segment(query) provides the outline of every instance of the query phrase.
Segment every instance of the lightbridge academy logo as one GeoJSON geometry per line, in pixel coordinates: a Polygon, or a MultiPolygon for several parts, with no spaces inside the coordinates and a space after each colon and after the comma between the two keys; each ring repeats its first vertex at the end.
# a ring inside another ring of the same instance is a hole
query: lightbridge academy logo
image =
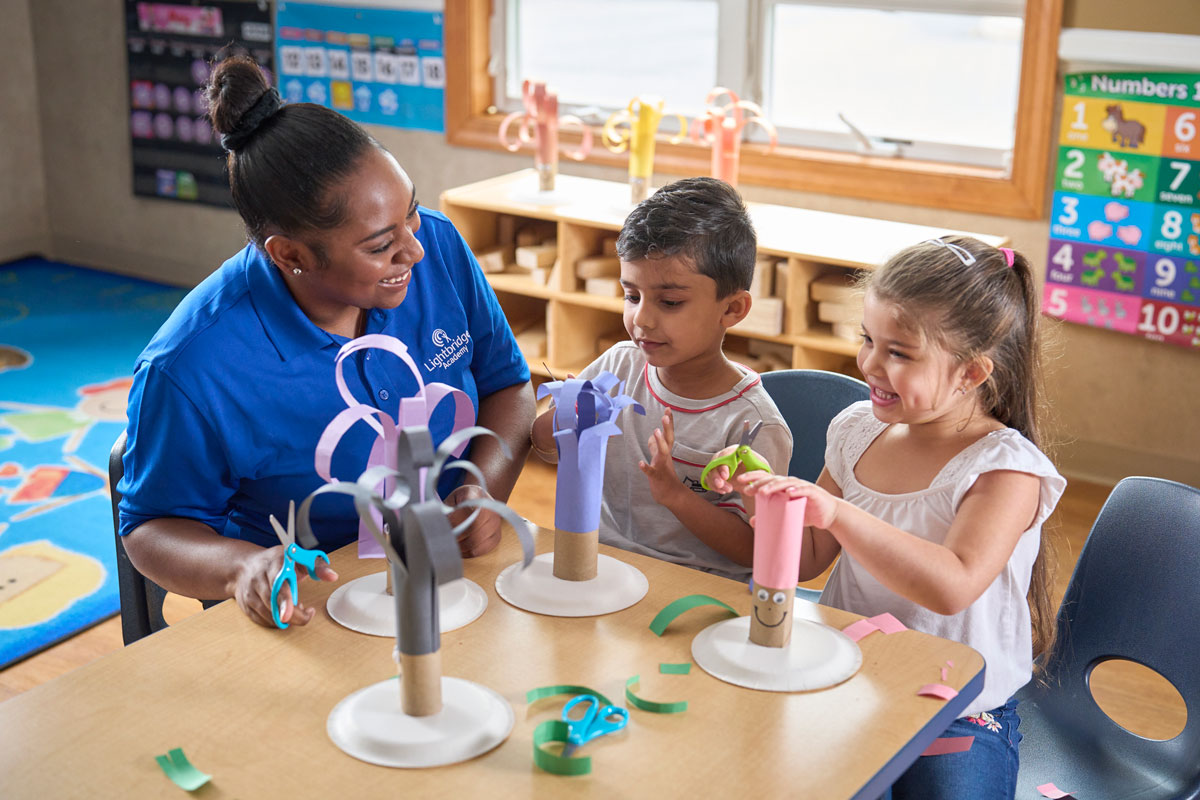
{"type": "Polygon", "coordinates": [[[444,369],[448,368],[469,352],[470,332],[464,330],[461,334],[452,337],[444,330],[439,328],[434,330],[431,336],[432,344],[440,349],[423,363],[424,368],[431,373],[437,369],[444,369]]]}

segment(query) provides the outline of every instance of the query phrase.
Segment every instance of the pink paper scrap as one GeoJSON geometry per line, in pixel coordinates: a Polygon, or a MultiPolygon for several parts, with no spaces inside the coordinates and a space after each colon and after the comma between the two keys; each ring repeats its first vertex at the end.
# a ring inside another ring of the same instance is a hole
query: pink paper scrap
{"type": "Polygon", "coordinates": [[[962,737],[944,737],[934,740],[930,745],[922,754],[922,756],[932,756],[964,752],[970,749],[974,740],[974,736],[964,736],[962,737]]]}
{"type": "Polygon", "coordinates": [[[947,680],[948,671],[946,667],[942,667],[940,670],[940,677],[943,682],[947,680]]]}
{"type": "Polygon", "coordinates": [[[1052,781],[1038,786],[1038,791],[1045,797],[1053,800],[1057,800],[1061,798],[1072,797],[1071,793],[1058,789],[1052,781]]]}
{"type": "Polygon", "coordinates": [[[880,630],[877,626],[868,619],[862,619],[851,624],[841,631],[848,637],[856,643],[869,634],[880,630]]]}
{"type": "Polygon", "coordinates": [[[891,634],[907,630],[907,627],[888,612],[886,612],[867,618],[880,630],[886,634],[891,634]]]}
{"type": "Polygon", "coordinates": [[[958,691],[950,687],[943,684],[926,684],[918,690],[917,695],[933,697],[947,701],[957,696],[958,691]]]}

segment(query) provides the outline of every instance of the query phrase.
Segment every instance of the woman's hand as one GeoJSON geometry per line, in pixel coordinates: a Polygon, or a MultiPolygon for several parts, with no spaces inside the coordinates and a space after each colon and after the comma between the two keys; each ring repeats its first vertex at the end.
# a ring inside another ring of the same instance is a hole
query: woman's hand
{"type": "MultiPolygon", "coordinates": [[[[282,568],[285,549],[281,544],[274,547],[262,549],[243,560],[238,570],[234,593],[234,597],[239,607],[253,621],[266,627],[275,628],[271,607],[271,593],[274,580],[282,568]]],[[[280,620],[291,625],[305,625],[315,616],[316,607],[295,603],[290,595],[290,587],[285,583],[278,596],[280,620]]],[[[336,581],[338,576],[328,565],[318,561],[317,572],[321,580],[336,581]]],[[[297,570],[299,580],[306,577],[306,571],[302,568],[297,570]]]]}
{"type": "Polygon", "coordinates": [[[664,506],[668,506],[671,501],[683,488],[675,470],[671,454],[674,444],[673,419],[669,408],[662,417],[662,427],[655,430],[648,441],[651,457],[650,464],[639,460],[639,467],[648,479],[651,492],[655,501],[664,506]]]}
{"type": "Polygon", "coordinates": [[[789,476],[776,475],[760,470],[756,470],[741,475],[736,480],[744,494],[761,498],[781,493],[791,498],[807,498],[804,524],[825,530],[830,530],[836,519],[840,505],[840,499],[816,484],[789,476]]]}
{"type": "MultiPolygon", "coordinates": [[[[468,528],[458,536],[458,543],[463,557],[473,557],[483,555],[495,549],[499,544],[501,533],[501,518],[495,513],[485,509],[466,508],[452,512],[448,517],[453,528],[477,511],[477,516],[468,528]]],[[[486,490],[476,484],[465,484],[456,488],[446,499],[446,504],[452,507],[469,499],[482,498],[491,498],[486,490]]]]}

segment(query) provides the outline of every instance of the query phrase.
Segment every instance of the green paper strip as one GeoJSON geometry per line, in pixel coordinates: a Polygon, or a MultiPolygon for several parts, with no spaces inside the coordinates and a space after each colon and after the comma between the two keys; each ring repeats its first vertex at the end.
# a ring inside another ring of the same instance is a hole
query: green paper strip
{"type": "Polygon", "coordinates": [[[567,722],[557,719],[542,721],[536,728],[533,737],[533,762],[544,771],[558,775],[582,775],[591,773],[591,758],[587,756],[565,758],[551,753],[543,749],[543,745],[550,742],[561,742],[566,743],[570,728],[567,722]]]}
{"type": "Polygon", "coordinates": [[[685,675],[689,674],[692,665],[689,661],[682,663],[660,663],[659,670],[661,674],[685,675]]]}
{"type": "Polygon", "coordinates": [[[211,776],[200,771],[190,763],[181,748],[174,748],[165,755],[156,756],[156,761],[168,778],[181,788],[189,792],[195,790],[209,782],[211,776]]]}
{"type": "Polygon", "coordinates": [[[661,610],[652,621],[649,627],[656,635],[661,636],[666,628],[676,617],[689,610],[702,605],[715,605],[723,607],[736,617],[740,615],[733,607],[709,595],[697,594],[683,597],[674,601],[661,610]]]}
{"type": "Polygon", "coordinates": [[[611,701],[603,694],[586,686],[578,685],[567,685],[563,684],[540,687],[527,691],[527,704],[546,697],[564,694],[570,694],[574,695],[587,694],[594,695],[600,700],[602,705],[612,705],[611,701]]]}
{"type": "Polygon", "coordinates": [[[629,704],[639,709],[650,712],[668,714],[681,712],[687,709],[688,701],[670,702],[659,702],[642,699],[633,693],[632,688],[637,686],[640,681],[640,674],[627,679],[625,693],[626,699],[629,704]]]}

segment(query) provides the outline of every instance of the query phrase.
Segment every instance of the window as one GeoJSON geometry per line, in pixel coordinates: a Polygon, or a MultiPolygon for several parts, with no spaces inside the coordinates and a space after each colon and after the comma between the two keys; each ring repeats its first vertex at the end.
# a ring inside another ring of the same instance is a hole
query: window
{"type": "MultiPolygon", "coordinates": [[[[1052,123],[1060,0],[908,0],[889,3],[829,0],[446,0],[448,139],[455,144],[497,147],[494,131],[502,114],[519,107],[520,83],[524,77],[546,78],[558,91],[562,108],[596,125],[639,93],[664,96],[668,110],[696,117],[710,88],[721,84],[762,105],[779,132],[780,147],[768,157],[759,129],[743,149],[740,181],[804,190],[1032,218],[1042,216],[1052,123]]],[[[706,174],[708,153],[699,144],[662,142],[658,149],[655,173],[706,174]]],[[[595,148],[589,161],[621,165],[623,158],[595,148]]]]}

